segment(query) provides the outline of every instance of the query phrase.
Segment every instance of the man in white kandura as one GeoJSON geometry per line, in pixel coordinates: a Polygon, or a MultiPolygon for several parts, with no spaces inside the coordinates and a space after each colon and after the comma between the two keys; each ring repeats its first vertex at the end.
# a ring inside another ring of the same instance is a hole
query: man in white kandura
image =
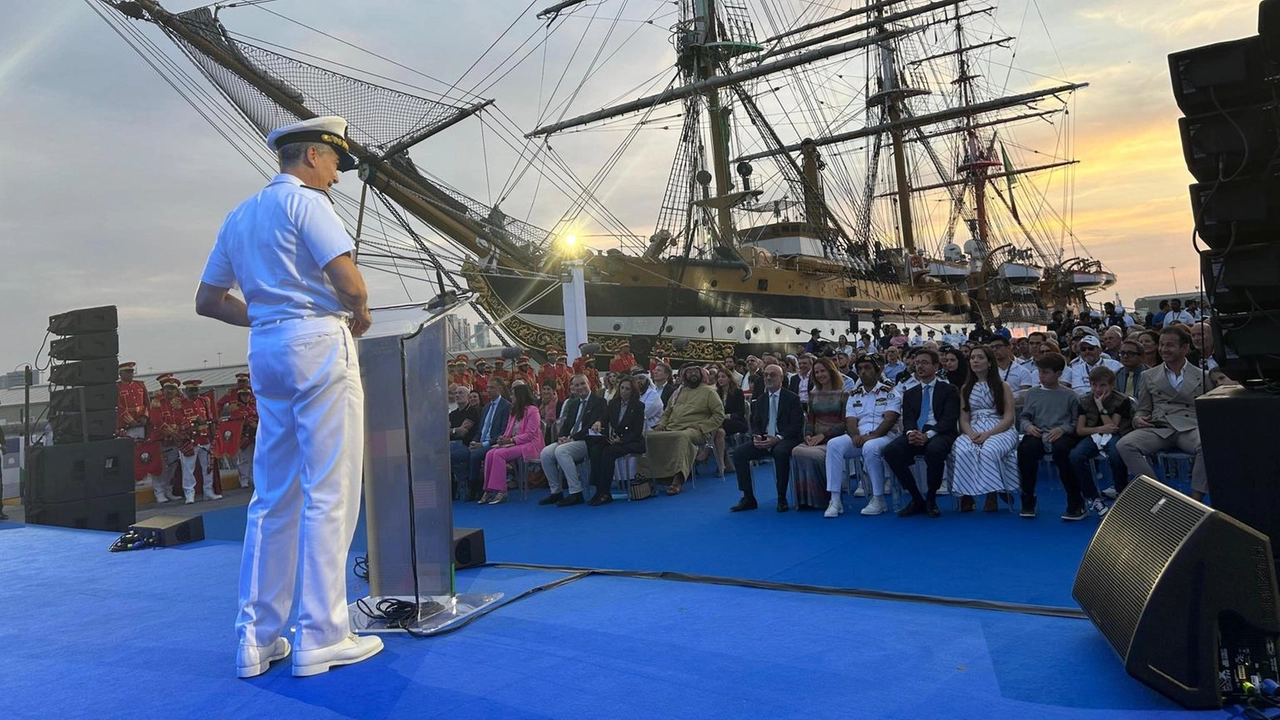
{"type": "Polygon", "coordinates": [[[355,162],[344,139],[347,122],[338,116],[314,118],[274,130],[267,137],[267,147],[279,154],[281,171],[265,188],[241,204],[225,220],[208,260],[196,297],[197,313],[231,324],[250,327],[248,359],[259,418],[254,465],[255,491],[249,506],[239,589],[237,676],[247,679],[265,672],[271,662],[288,657],[292,646],[284,636],[297,581],[300,585],[293,676],[309,676],[368,658],[383,648],[379,637],[357,637],[350,631],[346,592],[346,561],[358,514],[364,442],[363,391],[355,341],[371,324],[364,281],[353,260],[354,244],[334,210],[328,190],[355,162]],[[228,292],[238,284],[244,301],[228,292]]]}

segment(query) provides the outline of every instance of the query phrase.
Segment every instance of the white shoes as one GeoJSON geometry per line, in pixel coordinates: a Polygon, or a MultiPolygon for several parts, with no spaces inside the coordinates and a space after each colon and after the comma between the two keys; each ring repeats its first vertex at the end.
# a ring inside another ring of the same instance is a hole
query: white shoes
{"type": "Polygon", "coordinates": [[[241,645],[238,650],[237,661],[237,678],[250,678],[260,675],[266,671],[271,663],[289,656],[291,649],[288,639],[278,638],[272,646],[264,647],[241,645]]]}
{"type": "Polygon", "coordinates": [[[829,505],[824,514],[824,518],[836,518],[843,513],[843,508],[841,500],[838,493],[833,493],[829,505]]]}
{"type": "Polygon", "coordinates": [[[219,500],[223,498],[223,495],[213,492],[211,488],[210,490],[206,491],[204,496],[206,501],[215,500],[219,500]]]}
{"type": "Polygon", "coordinates": [[[861,510],[861,514],[867,516],[877,515],[886,512],[887,508],[883,496],[873,496],[868,505],[861,510]]]}
{"type": "Polygon", "coordinates": [[[194,504],[195,502],[194,490],[188,491],[184,491],[184,504],[194,504]]]}
{"type": "Polygon", "coordinates": [[[860,498],[865,497],[866,493],[864,488],[860,482],[853,493],[853,497],[860,498]]]}
{"type": "Polygon", "coordinates": [[[358,636],[353,634],[338,643],[324,648],[299,651],[294,654],[292,673],[294,677],[312,676],[326,672],[332,667],[357,663],[374,655],[383,649],[383,641],[377,636],[358,636]]]}
{"type": "Polygon", "coordinates": [[[155,503],[160,504],[169,502],[169,499],[165,493],[161,492],[156,492],[155,497],[155,503]]]}

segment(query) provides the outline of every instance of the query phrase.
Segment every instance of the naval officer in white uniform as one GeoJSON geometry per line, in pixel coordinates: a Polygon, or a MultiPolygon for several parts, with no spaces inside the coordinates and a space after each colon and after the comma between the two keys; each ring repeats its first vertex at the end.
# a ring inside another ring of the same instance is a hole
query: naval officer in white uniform
{"type": "Polygon", "coordinates": [[[225,220],[206,265],[196,297],[197,313],[250,329],[248,359],[260,417],[254,462],[255,491],[249,506],[239,588],[237,676],[251,677],[265,672],[271,662],[287,657],[292,647],[284,634],[297,582],[299,601],[293,676],[307,676],[366,659],[383,648],[380,638],[352,635],[347,612],[345,564],[357,520],[364,444],[363,393],[355,341],[371,324],[364,281],[353,260],[354,242],[335,212],[327,192],[342,172],[356,165],[345,140],[346,120],[333,116],[307,120],[274,130],[267,137],[267,147],[279,154],[281,171],[266,187],[235,209],[225,220]],[[238,285],[244,301],[229,292],[238,285]]]}

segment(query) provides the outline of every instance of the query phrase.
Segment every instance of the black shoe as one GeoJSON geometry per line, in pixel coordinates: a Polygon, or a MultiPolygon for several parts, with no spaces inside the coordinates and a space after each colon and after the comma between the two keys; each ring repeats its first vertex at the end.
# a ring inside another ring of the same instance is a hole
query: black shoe
{"type": "Polygon", "coordinates": [[[779,498],[776,505],[777,512],[786,512],[790,510],[787,500],[783,498],[779,498]]]}
{"type": "Polygon", "coordinates": [[[754,497],[745,497],[745,496],[739,500],[739,502],[730,508],[730,512],[738,512],[750,510],[756,510],[758,507],[758,503],[754,497]]]}
{"type": "Polygon", "coordinates": [[[1021,518],[1035,518],[1037,513],[1036,508],[1036,497],[1032,496],[1028,496],[1024,494],[1021,499],[1021,508],[1019,514],[1021,518]]]}
{"type": "Polygon", "coordinates": [[[542,499],[537,503],[540,505],[550,505],[559,503],[564,497],[563,493],[557,492],[559,493],[553,493],[542,499]]]}
{"type": "Polygon", "coordinates": [[[1088,512],[1082,504],[1081,506],[1069,506],[1066,511],[1061,516],[1062,521],[1079,521],[1088,517],[1088,512]]]}
{"type": "Polygon", "coordinates": [[[597,506],[609,503],[613,501],[613,498],[611,492],[603,491],[597,491],[593,498],[589,501],[588,505],[593,506],[597,506]]]}
{"type": "Polygon", "coordinates": [[[564,507],[582,504],[584,503],[583,493],[579,492],[577,493],[571,493],[556,503],[557,507],[564,507]]]}
{"type": "Polygon", "coordinates": [[[937,518],[941,516],[941,513],[935,501],[930,500],[925,503],[925,514],[930,518],[937,518]]]}
{"type": "Polygon", "coordinates": [[[897,511],[897,517],[907,517],[924,513],[925,511],[925,505],[922,503],[913,499],[909,504],[897,511]]]}

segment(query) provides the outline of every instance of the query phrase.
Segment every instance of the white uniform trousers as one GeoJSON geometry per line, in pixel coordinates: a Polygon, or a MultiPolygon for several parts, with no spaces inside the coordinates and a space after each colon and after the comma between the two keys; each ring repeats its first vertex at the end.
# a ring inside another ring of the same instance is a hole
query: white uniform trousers
{"type": "Polygon", "coordinates": [[[197,465],[202,469],[203,477],[203,492],[206,497],[214,494],[212,467],[210,460],[210,445],[198,445],[194,454],[190,456],[179,454],[179,458],[183,471],[183,485],[184,495],[189,499],[193,498],[196,485],[195,472],[197,465]]]}
{"type": "Polygon", "coordinates": [[[846,433],[827,442],[826,464],[827,490],[839,494],[844,478],[847,474],[846,461],[851,458],[862,457],[867,473],[871,480],[873,496],[884,495],[885,480],[882,456],[883,449],[894,439],[894,435],[876,438],[866,441],[861,448],[855,447],[852,437],[846,433]]]}
{"type": "Polygon", "coordinates": [[[327,317],[284,321],[251,330],[248,357],[260,420],[254,456],[255,489],[248,510],[239,589],[240,611],[236,623],[240,644],[260,647],[271,646],[286,628],[297,584],[299,607],[294,652],[313,650],[337,644],[350,634],[346,589],[346,561],[358,517],[364,444],[364,396],[355,341],[342,318],[327,317]]]}

